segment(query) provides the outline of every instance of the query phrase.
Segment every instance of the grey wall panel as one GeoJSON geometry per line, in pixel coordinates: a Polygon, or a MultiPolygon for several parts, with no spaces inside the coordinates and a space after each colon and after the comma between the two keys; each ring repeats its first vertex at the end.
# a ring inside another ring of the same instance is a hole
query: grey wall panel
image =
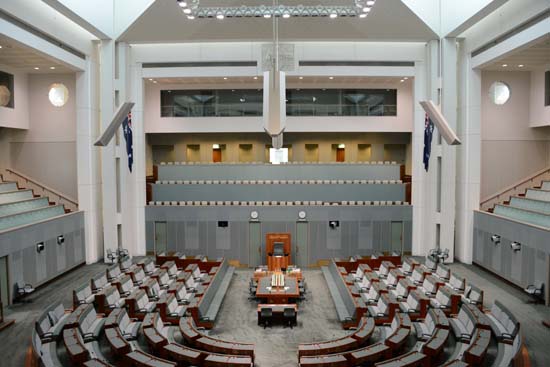
{"type": "MultiPolygon", "coordinates": [[[[409,224],[404,226],[405,238],[411,238],[411,227],[412,207],[408,206],[328,206],[292,206],[288,207],[274,206],[259,207],[235,206],[202,206],[198,207],[164,206],[151,206],[146,208],[146,228],[151,231],[155,228],[149,224],[161,220],[167,220],[177,231],[168,230],[166,242],[175,244],[177,250],[193,256],[200,253],[212,257],[222,256],[232,259],[237,259],[243,263],[248,263],[248,230],[250,211],[258,211],[261,228],[262,248],[261,259],[265,259],[265,233],[290,232],[294,243],[299,210],[307,212],[308,228],[308,260],[310,265],[320,260],[359,254],[369,255],[375,250],[389,250],[391,221],[401,221],[409,224]],[[221,220],[229,222],[228,236],[222,238],[216,223],[221,220]],[[336,230],[329,230],[329,220],[340,220],[340,227],[336,230]],[[366,228],[359,224],[368,224],[366,228]],[[384,244],[384,248],[379,244],[384,244]]],[[[146,237],[150,242],[155,238],[148,233],[146,237]]],[[[153,248],[152,244],[147,244],[147,248],[153,248]]]]}
{"type": "Polygon", "coordinates": [[[84,212],[76,212],[45,221],[7,231],[0,232],[0,256],[8,256],[10,272],[10,288],[18,281],[29,283],[36,287],[54,278],[76,266],[84,262],[85,257],[84,212]],[[45,250],[39,254],[35,251],[37,242],[45,242],[45,250]],[[64,235],[65,243],[60,246],[56,244],[58,235],[64,235]]]}
{"type": "Polygon", "coordinates": [[[546,258],[550,253],[550,246],[548,246],[550,235],[550,231],[543,228],[519,222],[488,213],[476,211],[474,215],[474,232],[473,236],[474,244],[474,262],[494,272],[500,276],[521,287],[540,282],[546,282],[546,258]],[[514,241],[520,242],[522,251],[514,252],[509,244],[514,241]],[[499,235],[501,239],[499,246],[492,243],[491,236],[495,234],[499,235]]]}
{"type": "Polygon", "coordinates": [[[332,185],[316,184],[308,185],[304,184],[290,185],[246,185],[242,184],[236,185],[214,185],[198,184],[194,185],[174,184],[153,184],[153,201],[160,201],[291,201],[324,201],[328,202],[351,201],[405,201],[405,184],[348,184],[332,185]]]}
{"type": "MultiPolygon", "coordinates": [[[[146,249],[147,253],[154,252],[155,237],[154,226],[154,222],[147,222],[145,223],[146,229],[146,249]]],[[[179,248],[178,251],[180,251],[179,248]]]]}
{"type": "Polygon", "coordinates": [[[375,180],[398,180],[400,176],[400,165],[330,164],[276,165],[267,164],[263,165],[237,164],[226,165],[222,164],[195,164],[193,165],[159,165],[159,180],[289,180],[330,179],[334,177],[346,180],[360,179],[375,180]]]}

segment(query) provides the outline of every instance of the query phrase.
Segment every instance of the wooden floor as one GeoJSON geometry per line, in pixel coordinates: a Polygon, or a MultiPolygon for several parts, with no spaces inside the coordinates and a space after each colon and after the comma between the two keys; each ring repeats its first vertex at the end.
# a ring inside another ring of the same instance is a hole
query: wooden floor
{"type": "MultiPolygon", "coordinates": [[[[299,324],[308,326],[291,331],[277,328],[265,330],[256,327],[246,328],[248,333],[241,332],[233,323],[238,322],[244,323],[239,318],[231,316],[242,312],[233,310],[239,308],[247,294],[246,286],[249,274],[245,272],[238,272],[229,290],[219,315],[220,319],[212,333],[230,340],[261,340],[257,353],[261,367],[280,366],[280,356],[290,354],[287,366],[291,366],[291,360],[296,360],[297,342],[327,339],[331,339],[344,333],[336,323],[330,325],[326,337],[320,335],[323,331],[316,326],[319,322],[319,316],[315,310],[324,318],[336,319],[335,311],[326,286],[322,284],[322,276],[313,271],[309,276],[308,286],[320,288],[313,291],[307,306],[312,309],[299,313],[299,324]],[[289,339],[287,333],[292,333],[293,337],[289,339]]],[[[31,303],[14,305],[6,310],[5,317],[17,320],[16,324],[0,332],[0,355],[4,357],[0,363],[1,367],[24,366],[25,355],[30,345],[31,332],[36,318],[40,315],[43,309],[55,301],[62,300],[67,307],[71,304],[72,290],[82,284],[89,281],[92,276],[105,269],[107,265],[95,264],[81,267],[39,289],[30,297],[31,303]]],[[[527,304],[529,298],[520,290],[504,282],[495,276],[475,266],[454,264],[451,269],[485,290],[485,307],[489,307],[495,299],[499,299],[514,313],[520,322],[533,366],[550,367],[550,330],[542,325],[542,320],[550,320],[550,308],[541,305],[527,304]]]]}

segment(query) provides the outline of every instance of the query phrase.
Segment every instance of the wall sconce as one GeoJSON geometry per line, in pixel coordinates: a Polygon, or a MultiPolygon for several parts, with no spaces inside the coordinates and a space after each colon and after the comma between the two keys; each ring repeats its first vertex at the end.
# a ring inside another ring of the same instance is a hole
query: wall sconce
{"type": "Polygon", "coordinates": [[[214,149],[220,149],[220,145],[218,144],[213,144],[212,147],[214,149]]]}
{"type": "Polygon", "coordinates": [[[329,227],[332,229],[337,229],[335,228],[339,227],[339,221],[331,220],[333,221],[329,221],[329,227]]]}
{"type": "Polygon", "coordinates": [[[515,252],[517,252],[521,250],[521,244],[517,242],[513,241],[515,242],[511,242],[511,249],[515,252]]]}
{"type": "Polygon", "coordinates": [[[345,144],[339,144],[338,147],[340,149],[345,149],[345,144]]]}
{"type": "Polygon", "coordinates": [[[43,250],[44,252],[45,246],[44,242],[40,242],[36,244],[36,249],[37,253],[41,253],[43,250]]]}
{"type": "Polygon", "coordinates": [[[65,243],[65,239],[63,235],[59,235],[57,238],[57,244],[60,245],[64,244],[65,243]]]}
{"type": "Polygon", "coordinates": [[[500,244],[501,240],[501,239],[500,235],[496,235],[496,234],[491,236],[491,241],[496,245],[500,244]]]}

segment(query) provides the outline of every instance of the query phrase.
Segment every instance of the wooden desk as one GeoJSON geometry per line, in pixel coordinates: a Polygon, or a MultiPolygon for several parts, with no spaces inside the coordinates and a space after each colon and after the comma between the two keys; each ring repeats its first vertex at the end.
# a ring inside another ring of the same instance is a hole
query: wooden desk
{"type": "Polygon", "coordinates": [[[265,277],[259,279],[256,293],[256,297],[261,299],[265,299],[268,301],[265,303],[276,304],[288,304],[290,299],[294,299],[299,298],[300,294],[297,280],[295,278],[285,277],[285,287],[280,287],[268,289],[268,287],[271,287],[271,276],[265,277]]]}
{"type": "Polygon", "coordinates": [[[298,306],[295,304],[259,304],[257,308],[258,325],[262,324],[261,323],[261,310],[265,308],[272,308],[273,318],[283,319],[284,309],[289,308],[293,308],[295,312],[296,316],[296,320],[295,318],[294,323],[295,325],[297,322],[298,306]]]}
{"type": "MultiPolygon", "coordinates": [[[[255,281],[260,281],[258,280],[264,277],[270,277],[275,273],[277,272],[273,271],[254,271],[254,273],[253,277],[255,281]]],[[[286,272],[284,273],[285,277],[289,277],[294,278],[299,281],[303,280],[303,275],[302,271],[299,269],[296,271],[286,272]]]]}

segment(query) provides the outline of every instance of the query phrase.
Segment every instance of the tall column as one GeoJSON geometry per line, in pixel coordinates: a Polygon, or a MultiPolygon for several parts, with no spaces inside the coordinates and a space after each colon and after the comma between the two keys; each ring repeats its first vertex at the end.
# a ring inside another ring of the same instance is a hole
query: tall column
{"type": "MultiPolygon", "coordinates": [[[[440,196],[437,201],[440,203],[440,236],[439,243],[441,250],[449,250],[449,255],[448,262],[454,262],[455,232],[455,213],[456,164],[456,155],[457,147],[448,145],[444,141],[441,146],[441,168],[440,179],[438,178],[439,189],[437,191],[440,196]]],[[[452,129],[456,131],[457,125],[457,46],[455,38],[445,38],[441,40],[442,55],[441,68],[441,78],[442,82],[441,101],[442,112],[452,129]]]]}
{"type": "Polygon", "coordinates": [[[463,144],[457,149],[456,202],[456,211],[457,239],[455,249],[455,257],[464,263],[471,263],[473,252],[473,211],[479,209],[480,195],[481,132],[481,72],[472,68],[471,63],[471,55],[465,51],[466,47],[463,40],[460,45],[458,88],[459,92],[457,134],[463,144]]]}
{"type": "Polygon", "coordinates": [[[84,211],[85,220],[86,260],[88,264],[94,263],[103,257],[103,241],[101,203],[101,182],[100,155],[98,149],[93,145],[99,133],[99,104],[97,99],[98,91],[99,65],[96,53],[87,58],[85,71],[77,73],[76,78],[77,138],[77,166],[79,210],[84,211]]]}
{"type": "MultiPolygon", "coordinates": [[[[117,204],[117,184],[116,161],[116,139],[112,139],[110,143],[101,149],[102,181],[102,202],[104,251],[111,250],[116,250],[118,247],[118,229],[119,219],[117,204]]],[[[105,130],[110,123],[114,113],[115,109],[115,41],[111,40],[102,40],[100,51],[100,84],[101,88],[100,101],[101,131],[105,130]]]]}

